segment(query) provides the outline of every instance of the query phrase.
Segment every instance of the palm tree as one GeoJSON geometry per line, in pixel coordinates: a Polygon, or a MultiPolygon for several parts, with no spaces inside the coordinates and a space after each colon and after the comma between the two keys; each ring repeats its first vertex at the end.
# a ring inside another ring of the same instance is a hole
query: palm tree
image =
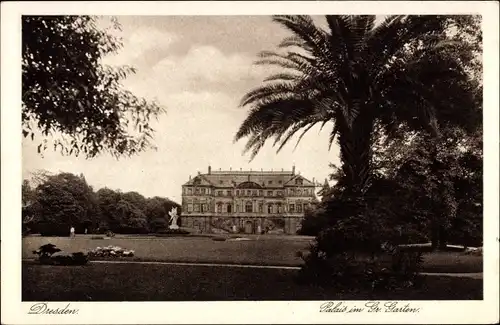
{"type": "Polygon", "coordinates": [[[252,159],[269,139],[273,138],[280,151],[297,132],[301,131],[297,144],[306,132],[316,125],[332,125],[329,146],[336,140],[340,147],[341,173],[350,193],[356,196],[363,195],[369,187],[372,173],[372,145],[375,132],[381,127],[385,134],[391,136],[403,124],[413,130],[428,131],[438,136],[440,125],[447,124],[456,125],[472,130],[481,122],[479,84],[471,76],[471,63],[474,58],[474,44],[465,41],[450,31],[464,25],[463,18],[448,16],[388,16],[382,23],[375,25],[376,16],[326,16],[327,29],[320,28],[310,16],[274,16],[273,20],[291,31],[293,35],[281,41],[278,51],[262,52],[257,64],[278,66],[281,71],[268,77],[261,86],[247,93],[242,99],[241,106],[249,106],[251,110],[236,135],[235,141],[249,137],[244,151],[251,151],[252,159]]]}

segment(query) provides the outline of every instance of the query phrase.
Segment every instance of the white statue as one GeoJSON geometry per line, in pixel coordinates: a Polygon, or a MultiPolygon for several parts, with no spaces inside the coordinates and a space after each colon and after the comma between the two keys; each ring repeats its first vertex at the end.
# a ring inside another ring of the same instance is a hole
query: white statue
{"type": "Polygon", "coordinates": [[[170,223],[169,229],[179,229],[179,226],[177,225],[177,221],[179,217],[177,214],[177,207],[173,207],[171,211],[168,213],[170,216],[170,218],[169,223],[171,220],[171,225],[170,223]]]}

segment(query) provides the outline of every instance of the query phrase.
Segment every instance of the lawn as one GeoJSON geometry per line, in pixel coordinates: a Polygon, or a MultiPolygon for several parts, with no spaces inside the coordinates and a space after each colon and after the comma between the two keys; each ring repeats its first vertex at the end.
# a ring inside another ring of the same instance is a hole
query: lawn
{"type": "Polygon", "coordinates": [[[23,238],[23,258],[34,258],[32,251],[44,244],[52,243],[64,251],[86,251],[100,247],[114,245],[135,251],[135,257],[131,260],[150,260],[184,262],[233,263],[264,265],[281,265],[293,266],[300,265],[302,260],[295,255],[298,250],[306,251],[311,239],[297,239],[297,237],[277,237],[273,236],[251,237],[252,240],[244,241],[215,241],[208,237],[133,237],[117,237],[104,240],[96,240],[87,235],[73,238],[65,237],[40,237],[34,236],[23,238]]]}
{"type": "Polygon", "coordinates": [[[34,262],[24,262],[22,269],[23,286],[22,291],[22,301],[191,301],[240,300],[417,300],[461,300],[482,299],[482,281],[476,279],[434,276],[425,276],[423,287],[402,292],[394,291],[373,295],[366,292],[350,293],[341,293],[318,287],[297,284],[294,280],[297,270],[281,269],[258,269],[230,267],[128,264],[100,264],[94,263],[83,266],[72,267],[39,265],[34,262]]]}
{"type": "MultiPolygon", "coordinates": [[[[91,239],[91,236],[79,236],[75,238],[63,237],[49,237],[32,236],[23,238],[23,259],[35,258],[31,252],[43,244],[52,243],[65,251],[73,251],[90,250],[100,246],[115,245],[135,251],[135,256],[131,260],[216,263],[288,266],[298,266],[302,265],[302,259],[296,256],[296,252],[301,251],[305,252],[313,238],[289,236],[251,236],[249,241],[215,241],[208,237],[117,237],[105,240],[99,240],[91,239]]],[[[461,273],[476,272],[482,272],[482,256],[466,255],[460,252],[435,252],[424,254],[423,272],[432,272],[461,273]]]]}

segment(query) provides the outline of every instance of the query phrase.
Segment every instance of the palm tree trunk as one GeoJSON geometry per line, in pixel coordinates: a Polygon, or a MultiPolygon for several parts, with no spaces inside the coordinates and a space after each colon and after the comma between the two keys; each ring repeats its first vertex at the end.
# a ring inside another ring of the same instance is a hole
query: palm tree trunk
{"type": "Polygon", "coordinates": [[[345,124],[342,131],[339,135],[340,157],[344,174],[343,182],[345,186],[346,194],[355,198],[363,197],[370,185],[372,174],[371,162],[372,158],[372,137],[374,122],[371,117],[363,116],[358,116],[350,128],[345,124]]]}

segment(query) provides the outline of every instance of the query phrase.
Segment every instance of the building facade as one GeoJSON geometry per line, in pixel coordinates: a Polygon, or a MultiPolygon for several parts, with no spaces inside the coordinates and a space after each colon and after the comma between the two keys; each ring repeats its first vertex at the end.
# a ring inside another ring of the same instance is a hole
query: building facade
{"type": "Polygon", "coordinates": [[[299,174],[295,174],[295,167],[290,171],[212,171],[210,165],[206,174],[199,173],[182,186],[182,226],[194,229],[195,232],[204,233],[243,233],[252,234],[273,233],[296,234],[299,229],[306,209],[316,202],[315,189],[314,183],[299,174]]]}

